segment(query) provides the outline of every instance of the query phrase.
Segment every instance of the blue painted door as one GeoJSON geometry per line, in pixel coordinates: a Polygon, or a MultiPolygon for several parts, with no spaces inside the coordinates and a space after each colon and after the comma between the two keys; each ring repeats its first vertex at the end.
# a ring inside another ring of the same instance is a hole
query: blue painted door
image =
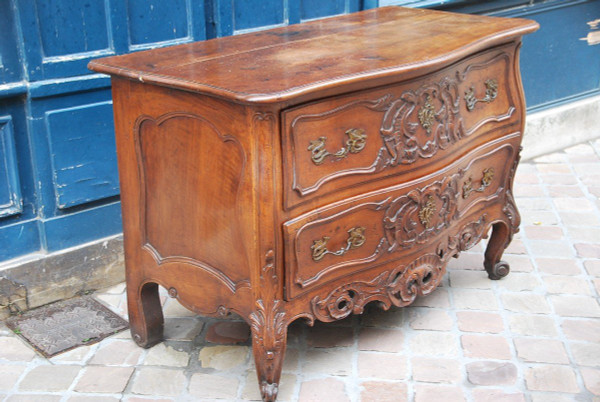
{"type": "Polygon", "coordinates": [[[121,222],[110,83],[108,77],[91,73],[86,66],[91,59],[103,56],[206,39],[204,3],[193,0],[152,1],[144,0],[82,0],[3,0],[0,6],[0,262],[28,253],[56,251],[121,232],[121,222]]]}
{"type": "Polygon", "coordinates": [[[452,11],[511,16],[522,16],[538,20],[542,27],[539,32],[525,39],[522,66],[528,104],[532,107],[545,107],[598,92],[600,80],[600,45],[592,45],[580,39],[596,28],[585,23],[600,18],[600,0],[444,0],[168,0],[0,0],[0,262],[28,253],[55,251],[121,232],[120,210],[109,78],[87,71],[86,64],[93,58],[206,39],[290,24],[392,4],[414,7],[430,7],[452,11]]]}

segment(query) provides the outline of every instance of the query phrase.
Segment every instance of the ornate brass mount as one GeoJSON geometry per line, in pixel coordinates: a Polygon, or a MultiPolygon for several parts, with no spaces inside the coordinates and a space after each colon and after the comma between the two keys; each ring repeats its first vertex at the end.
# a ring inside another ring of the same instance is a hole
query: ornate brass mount
{"type": "Polygon", "coordinates": [[[483,170],[482,174],[481,185],[477,188],[473,188],[472,180],[470,176],[464,183],[462,190],[462,195],[463,199],[467,199],[472,192],[483,192],[491,183],[493,179],[494,175],[494,168],[488,168],[483,170]]]}
{"type": "Polygon", "coordinates": [[[478,102],[482,102],[489,103],[496,99],[498,91],[498,84],[497,80],[493,79],[489,79],[485,81],[486,91],[485,97],[480,99],[476,98],[473,87],[469,88],[465,93],[465,97],[466,105],[468,111],[472,111],[475,107],[478,102]]]}
{"type": "Polygon", "coordinates": [[[330,254],[338,256],[342,256],[351,249],[355,249],[361,247],[365,243],[366,239],[364,235],[365,227],[354,227],[348,230],[348,237],[346,246],[337,251],[333,252],[327,249],[327,243],[330,238],[326,237],[314,241],[311,247],[313,261],[320,261],[325,255],[330,254]]]}
{"type": "Polygon", "coordinates": [[[418,115],[419,121],[421,125],[426,131],[430,135],[433,126],[435,115],[435,110],[433,105],[432,100],[429,94],[427,94],[425,103],[424,103],[423,107],[419,110],[418,115]]]}
{"type": "Polygon", "coordinates": [[[425,204],[421,208],[418,215],[421,222],[426,228],[431,228],[431,221],[433,217],[436,210],[436,204],[433,196],[429,195],[425,204]]]}
{"type": "Polygon", "coordinates": [[[356,154],[363,150],[366,144],[367,135],[363,129],[351,128],[344,133],[350,138],[346,142],[345,146],[336,152],[331,153],[325,149],[325,143],[328,138],[323,136],[311,141],[307,149],[312,152],[311,158],[314,164],[318,165],[322,164],[327,157],[330,156],[337,160],[345,158],[350,153],[356,154]]]}

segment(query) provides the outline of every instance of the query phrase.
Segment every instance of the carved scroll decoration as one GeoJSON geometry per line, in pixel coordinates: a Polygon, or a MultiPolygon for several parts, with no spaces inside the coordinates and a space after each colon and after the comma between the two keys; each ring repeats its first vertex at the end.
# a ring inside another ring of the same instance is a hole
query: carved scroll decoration
{"type": "MultiPolygon", "coordinates": [[[[387,167],[413,163],[419,158],[432,158],[440,149],[444,149],[466,136],[463,118],[460,114],[460,102],[459,85],[465,78],[457,73],[456,78],[446,77],[436,83],[429,83],[415,90],[406,90],[397,99],[388,94],[366,105],[369,109],[385,112],[381,123],[380,134],[384,143],[374,164],[377,171],[387,167]],[[425,131],[425,135],[419,131],[419,126],[425,131]]],[[[350,129],[345,133],[351,138],[339,151],[331,153],[325,149],[326,136],[310,142],[307,149],[312,152],[311,160],[317,165],[322,164],[326,157],[333,157],[334,160],[344,158],[349,152],[356,153],[364,148],[366,137],[363,130],[350,129]],[[358,148],[350,146],[354,135],[358,140],[358,148]]],[[[489,94],[495,98],[495,94],[489,94]]]]}
{"type": "Polygon", "coordinates": [[[507,217],[510,224],[510,235],[508,241],[510,243],[513,234],[519,232],[519,227],[521,222],[521,218],[516,205],[513,194],[512,189],[514,178],[518,164],[520,160],[520,151],[523,149],[520,146],[519,153],[513,163],[509,173],[507,183],[507,187],[505,191],[506,199],[503,209],[503,211],[507,217]]]}
{"type": "Polygon", "coordinates": [[[439,82],[423,86],[413,91],[406,91],[397,99],[391,100],[383,118],[380,133],[384,142],[382,167],[413,163],[419,158],[432,158],[440,149],[444,149],[466,135],[463,119],[460,115],[459,79],[447,77],[439,82]],[[418,132],[419,125],[425,130],[426,136],[418,132]]]}
{"type": "Polygon", "coordinates": [[[395,269],[383,272],[370,281],[357,281],[338,287],[322,298],[316,295],[311,301],[312,311],[316,318],[325,322],[342,319],[352,314],[358,314],[362,313],[366,304],[373,301],[379,301],[384,309],[388,309],[392,305],[399,307],[409,305],[419,296],[429,294],[438,286],[445,272],[448,259],[452,256],[471,247],[481,240],[487,233],[487,218],[484,214],[480,219],[464,226],[457,234],[448,236],[446,240],[439,245],[436,253],[423,255],[406,265],[402,265],[395,269]]]}
{"type": "MultiPolygon", "coordinates": [[[[394,199],[390,198],[379,204],[377,209],[383,211],[383,234],[375,253],[376,259],[382,255],[381,250],[389,253],[426,243],[432,238],[451,226],[453,222],[457,220],[462,212],[458,207],[461,184],[463,189],[468,181],[462,181],[468,169],[462,169],[454,174],[420,189],[415,189],[406,194],[394,199]]],[[[327,255],[343,256],[350,250],[358,248],[363,245],[366,239],[364,235],[364,227],[353,227],[348,232],[349,236],[346,242],[346,246],[336,251],[327,250],[327,243],[330,239],[326,236],[314,241],[311,247],[311,256],[313,261],[317,262],[322,260],[327,255]]],[[[305,286],[317,279],[313,278],[296,280],[301,286],[305,286]]],[[[505,207],[507,215],[514,216],[516,209],[509,204],[505,207]]]]}
{"type": "Polygon", "coordinates": [[[279,356],[283,351],[287,328],[285,317],[285,313],[282,309],[281,300],[276,300],[271,308],[266,308],[262,300],[258,299],[256,303],[256,309],[250,316],[251,325],[253,337],[253,347],[254,353],[260,353],[264,358],[261,363],[263,366],[261,371],[265,378],[260,380],[260,384],[261,394],[269,396],[273,401],[278,391],[278,381],[274,380],[279,362],[279,356]]]}
{"type": "Polygon", "coordinates": [[[474,246],[483,238],[487,238],[488,219],[487,214],[483,214],[478,220],[465,225],[459,233],[453,236],[448,236],[447,243],[444,248],[440,245],[436,254],[444,256],[457,255],[459,252],[467,250],[474,246]]]}

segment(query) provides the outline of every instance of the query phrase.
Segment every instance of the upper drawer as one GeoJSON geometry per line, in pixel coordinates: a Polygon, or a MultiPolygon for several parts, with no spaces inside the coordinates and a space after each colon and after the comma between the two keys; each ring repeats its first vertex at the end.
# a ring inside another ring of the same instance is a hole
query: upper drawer
{"type": "MultiPolygon", "coordinates": [[[[427,174],[443,164],[454,153],[464,154],[484,141],[478,133],[487,132],[503,124],[520,122],[520,99],[513,72],[515,45],[506,45],[474,56],[433,74],[396,85],[318,102],[283,111],[284,203],[288,209],[309,201],[318,196],[321,204],[337,200],[335,192],[345,188],[344,197],[364,192],[365,188],[356,188],[356,184],[388,179],[392,176],[405,174],[419,168],[419,175],[427,174]]],[[[485,141],[503,134],[497,131],[486,136],[485,141]]],[[[394,184],[389,181],[378,186],[394,184]]]]}
{"type": "Polygon", "coordinates": [[[294,298],[328,282],[359,272],[385,262],[398,259],[444,241],[449,242],[448,236],[451,231],[472,223],[474,214],[486,225],[499,218],[502,208],[511,168],[516,157],[520,134],[517,133],[478,149],[434,175],[371,193],[315,210],[285,223],[283,227],[286,258],[286,290],[288,299],[294,298]]]}

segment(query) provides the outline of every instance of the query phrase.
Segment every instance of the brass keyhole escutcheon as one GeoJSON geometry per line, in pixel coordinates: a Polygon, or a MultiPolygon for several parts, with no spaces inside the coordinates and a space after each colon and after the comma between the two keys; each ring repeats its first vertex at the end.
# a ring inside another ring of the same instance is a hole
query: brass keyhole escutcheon
{"type": "Polygon", "coordinates": [[[421,125],[426,131],[429,134],[431,134],[432,129],[435,117],[435,109],[432,102],[431,95],[427,94],[425,102],[421,109],[419,110],[418,115],[419,121],[421,125]]]}
{"type": "Polygon", "coordinates": [[[435,213],[436,209],[436,204],[433,196],[429,195],[426,202],[420,209],[418,214],[420,222],[427,228],[431,228],[432,219],[435,213]]]}

